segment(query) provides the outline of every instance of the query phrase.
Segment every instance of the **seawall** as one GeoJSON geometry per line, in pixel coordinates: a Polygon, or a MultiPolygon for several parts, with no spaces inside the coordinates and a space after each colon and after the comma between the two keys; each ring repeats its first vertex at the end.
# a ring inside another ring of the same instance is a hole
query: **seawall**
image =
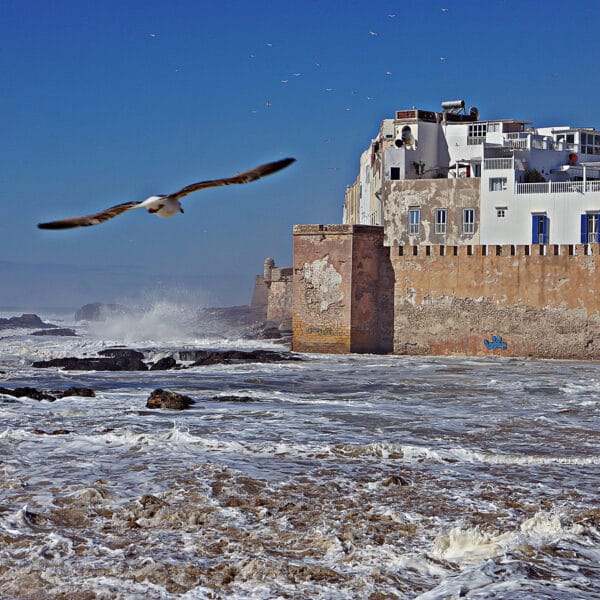
{"type": "Polygon", "coordinates": [[[294,227],[294,269],[292,311],[293,329],[292,346],[294,350],[308,352],[359,352],[444,355],[449,354],[522,356],[556,358],[597,359],[600,355],[600,245],[404,246],[383,246],[383,228],[363,225],[303,225],[294,227]]]}

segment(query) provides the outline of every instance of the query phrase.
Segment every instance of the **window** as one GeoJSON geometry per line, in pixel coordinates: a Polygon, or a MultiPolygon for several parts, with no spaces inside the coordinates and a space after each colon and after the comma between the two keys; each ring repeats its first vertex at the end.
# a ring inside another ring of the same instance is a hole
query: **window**
{"type": "Polygon", "coordinates": [[[420,209],[416,208],[411,208],[413,209],[409,209],[409,235],[419,235],[420,213],[420,209]]]}
{"type": "Polygon", "coordinates": [[[600,242],[600,213],[587,213],[582,215],[581,214],[582,219],[581,236],[581,243],[596,243],[600,242]]]}
{"type": "Polygon", "coordinates": [[[446,234],[446,229],[447,213],[446,209],[436,209],[435,214],[435,234],[446,234]]]}
{"type": "Polygon", "coordinates": [[[532,244],[549,244],[549,218],[544,214],[532,214],[532,244]]]}
{"type": "Polygon", "coordinates": [[[506,217],[507,207],[496,207],[496,214],[498,218],[504,218],[506,217]]]}
{"type": "Polygon", "coordinates": [[[463,235],[469,235],[474,234],[475,210],[476,209],[471,208],[467,209],[463,209],[463,235]]]}
{"type": "Polygon", "coordinates": [[[477,123],[473,124],[469,124],[468,137],[476,137],[478,138],[486,136],[487,127],[487,123],[477,123]]]}
{"type": "Polygon", "coordinates": [[[494,177],[489,179],[489,191],[501,191],[507,189],[507,178],[503,177],[494,177]]]}
{"type": "Polygon", "coordinates": [[[390,179],[393,180],[400,180],[400,167],[391,167],[390,172],[390,179]]]}

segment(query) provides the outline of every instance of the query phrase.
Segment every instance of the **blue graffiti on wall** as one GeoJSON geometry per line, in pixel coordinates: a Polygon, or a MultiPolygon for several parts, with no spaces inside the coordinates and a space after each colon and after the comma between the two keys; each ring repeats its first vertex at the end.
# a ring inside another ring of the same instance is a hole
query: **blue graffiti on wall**
{"type": "Polygon", "coordinates": [[[492,350],[498,349],[505,350],[507,349],[507,344],[502,341],[502,336],[494,335],[491,338],[491,342],[486,339],[483,340],[485,345],[487,349],[492,350]]]}

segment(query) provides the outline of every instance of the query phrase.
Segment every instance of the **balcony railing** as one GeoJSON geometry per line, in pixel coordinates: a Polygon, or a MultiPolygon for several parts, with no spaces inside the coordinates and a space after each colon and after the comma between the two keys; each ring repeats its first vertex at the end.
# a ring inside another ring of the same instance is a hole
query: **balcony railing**
{"type": "Polygon", "coordinates": [[[488,159],[484,159],[484,168],[487,170],[493,169],[498,170],[514,169],[512,158],[490,158],[488,159]]]}
{"type": "Polygon", "coordinates": [[[600,192],[600,181],[595,180],[586,182],[580,181],[552,182],[536,183],[516,183],[515,188],[516,195],[523,194],[556,194],[573,193],[600,192]]]}

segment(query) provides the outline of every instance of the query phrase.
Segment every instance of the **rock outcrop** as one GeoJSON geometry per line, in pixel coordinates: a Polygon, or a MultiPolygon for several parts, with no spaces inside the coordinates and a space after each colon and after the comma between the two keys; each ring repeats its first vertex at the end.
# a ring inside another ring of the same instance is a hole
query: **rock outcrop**
{"type": "Polygon", "coordinates": [[[71,336],[69,337],[77,336],[76,332],[70,328],[62,328],[56,327],[58,328],[44,329],[32,332],[31,335],[38,336],[71,336]]]}
{"type": "Polygon", "coordinates": [[[152,392],[147,400],[146,407],[150,409],[160,409],[183,410],[188,408],[196,402],[193,399],[187,396],[181,394],[160,389],[157,389],[152,392]]]}
{"type": "Polygon", "coordinates": [[[45,329],[56,328],[59,326],[44,322],[37,314],[25,313],[18,317],[16,316],[8,318],[0,318],[0,329],[9,328],[28,328],[45,329]]]}
{"type": "Polygon", "coordinates": [[[32,387],[26,387],[10,389],[2,387],[0,387],[0,394],[2,394],[17,398],[25,397],[40,401],[45,400],[52,402],[58,399],[72,396],[91,397],[95,397],[94,389],[78,387],[70,387],[64,390],[52,390],[49,392],[45,392],[32,387]]]}
{"type": "Polygon", "coordinates": [[[83,306],[77,310],[74,317],[76,321],[102,321],[112,317],[133,316],[134,312],[129,308],[123,305],[108,303],[91,303],[83,306]]]}

